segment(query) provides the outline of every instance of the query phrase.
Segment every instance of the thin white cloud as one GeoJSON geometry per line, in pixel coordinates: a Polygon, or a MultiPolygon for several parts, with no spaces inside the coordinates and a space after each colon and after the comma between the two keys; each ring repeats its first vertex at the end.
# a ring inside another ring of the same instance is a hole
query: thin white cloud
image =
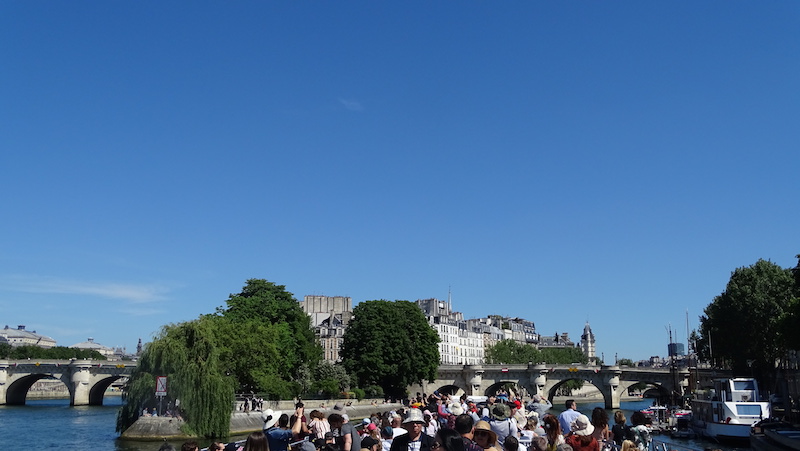
{"type": "Polygon", "coordinates": [[[166,299],[167,288],[162,286],[149,284],[124,284],[108,282],[92,282],[33,276],[2,276],[0,280],[0,289],[11,291],[34,293],[83,295],[125,300],[134,303],[147,303],[166,299]]]}
{"type": "Polygon", "coordinates": [[[344,99],[340,98],[339,101],[345,108],[351,111],[363,111],[364,109],[363,105],[359,101],[351,99],[344,99]]]}
{"type": "Polygon", "coordinates": [[[157,315],[165,313],[165,311],[160,309],[152,308],[130,308],[128,309],[123,309],[119,310],[120,313],[131,316],[150,316],[157,315]]]}

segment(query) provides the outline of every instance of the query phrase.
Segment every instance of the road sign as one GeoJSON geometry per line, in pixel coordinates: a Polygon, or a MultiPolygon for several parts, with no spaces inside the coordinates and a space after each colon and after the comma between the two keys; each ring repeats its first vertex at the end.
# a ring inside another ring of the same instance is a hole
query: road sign
{"type": "Polygon", "coordinates": [[[158,397],[166,396],[167,392],[167,376],[158,376],[156,382],[156,391],[155,395],[158,397]]]}

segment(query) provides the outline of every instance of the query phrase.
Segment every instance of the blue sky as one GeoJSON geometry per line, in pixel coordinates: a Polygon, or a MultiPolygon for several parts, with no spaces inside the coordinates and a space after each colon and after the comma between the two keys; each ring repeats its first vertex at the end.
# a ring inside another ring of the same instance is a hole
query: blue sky
{"type": "Polygon", "coordinates": [[[91,336],[104,345],[134,348],[139,337],[146,341],[164,324],[189,320],[213,311],[250,278],[264,278],[287,287],[299,299],[308,294],[352,296],[353,300],[447,298],[450,287],[454,308],[470,318],[500,313],[532,319],[541,334],[568,332],[576,341],[588,319],[597,337],[599,353],[637,359],[666,354],[668,324],[684,337],[687,310],[691,328],[736,268],[767,258],[784,267],[794,266],[800,249],[797,175],[800,171],[800,2],[725,2],[367,2],[3,2],[0,9],[0,190],[3,194],[0,245],[0,326],[24,324],[69,346],[91,336]]]}

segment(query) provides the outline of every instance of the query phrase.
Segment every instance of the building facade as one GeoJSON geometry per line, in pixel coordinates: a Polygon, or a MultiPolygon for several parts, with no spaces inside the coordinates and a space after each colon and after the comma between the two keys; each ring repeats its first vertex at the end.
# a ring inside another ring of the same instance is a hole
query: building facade
{"type": "Polygon", "coordinates": [[[7,324],[0,332],[0,343],[6,343],[14,347],[23,346],[36,346],[44,348],[51,348],[56,346],[56,341],[50,337],[36,333],[36,331],[28,331],[25,329],[25,325],[20,325],[15,329],[10,328],[7,324]]]}
{"type": "Polygon", "coordinates": [[[340,352],[342,346],[344,332],[349,322],[352,318],[352,298],[341,296],[330,296],[306,295],[302,301],[298,301],[305,313],[309,315],[315,334],[324,352],[323,358],[327,361],[334,363],[341,361],[340,352]]]}
{"type": "Polygon", "coordinates": [[[484,351],[483,334],[475,330],[464,320],[462,312],[453,312],[451,301],[444,301],[433,298],[419,300],[415,302],[422,311],[432,328],[436,331],[440,338],[439,351],[441,364],[458,365],[471,365],[483,363],[484,357],[484,351]]]}

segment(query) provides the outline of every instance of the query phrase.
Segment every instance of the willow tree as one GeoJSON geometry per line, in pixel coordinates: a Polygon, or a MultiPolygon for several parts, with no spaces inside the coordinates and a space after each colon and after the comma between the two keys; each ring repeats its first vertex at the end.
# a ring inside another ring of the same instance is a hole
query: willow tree
{"type": "Polygon", "coordinates": [[[146,346],[131,377],[125,393],[125,402],[117,418],[117,431],[124,431],[137,419],[142,409],[155,404],[155,381],[158,376],[167,376],[169,398],[177,401],[184,420],[183,432],[193,436],[214,437],[228,436],[230,424],[230,407],[233,403],[235,382],[233,378],[225,375],[220,359],[220,349],[216,329],[218,320],[213,317],[204,317],[197,320],[164,326],[154,340],[146,346]]]}

